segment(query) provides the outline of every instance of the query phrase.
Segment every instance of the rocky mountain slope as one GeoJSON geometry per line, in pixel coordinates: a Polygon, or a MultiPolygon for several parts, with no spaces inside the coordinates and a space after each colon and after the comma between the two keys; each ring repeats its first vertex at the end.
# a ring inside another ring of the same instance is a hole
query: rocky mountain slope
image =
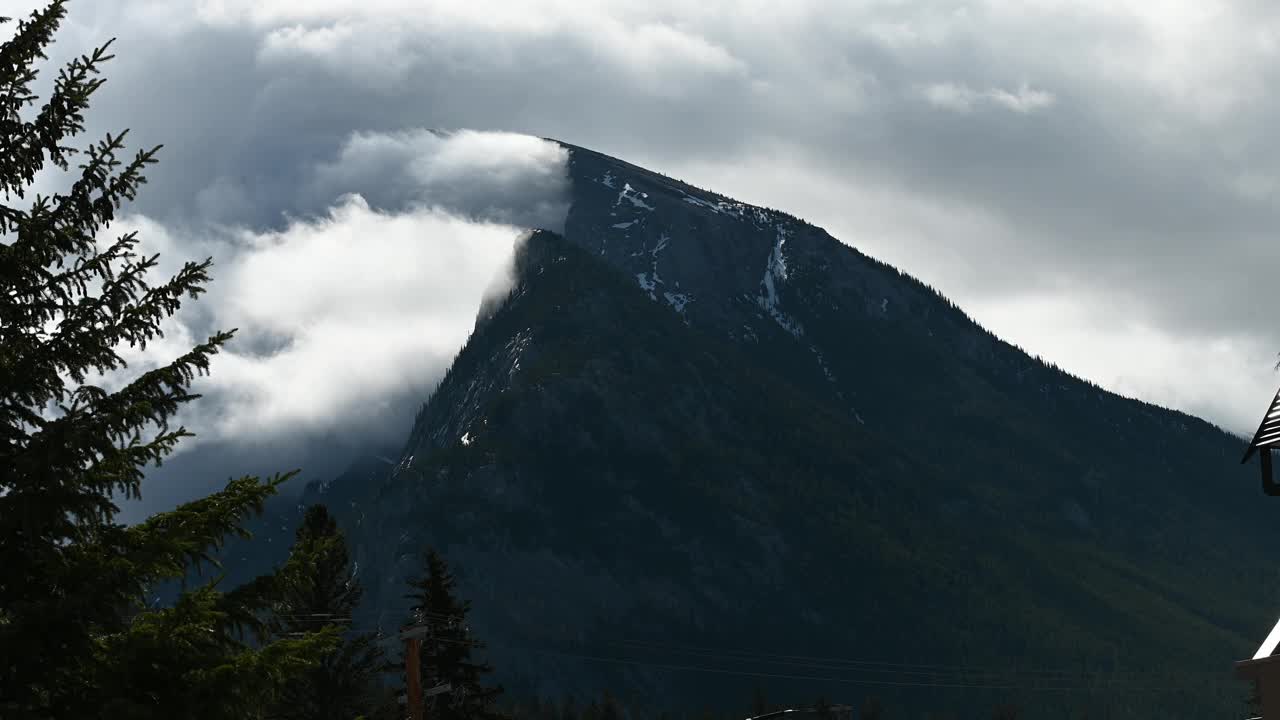
{"type": "Polygon", "coordinates": [[[1235,465],[1242,441],[1196,418],[1116,396],[1047,365],[990,335],[930,288],[782,212],[749,206],[571,145],[574,197],[563,236],[536,232],[519,251],[511,295],[483,311],[474,333],[418,417],[394,466],[374,461],[306,494],[302,502],[327,501],[348,525],[368,600],[362,622],[394,629],[404,616],[403,584],[424,545],[435,545],[459,566],[477,628],[509,687],[550,696],[610,686],[654,707],[745,707],[748,687],[763,682],[778,697],[856,699],[879,694],[890,707],[964,713],[1016,700],[1030,717],[1061,717],[1082,708],[1186,718],[1234,710],[1245,692],[1230,676],[1230,662],[1248,655],[1274,619],[1278,583],[1268,559],[1280,532],[1249,471],[1235,465]]]}

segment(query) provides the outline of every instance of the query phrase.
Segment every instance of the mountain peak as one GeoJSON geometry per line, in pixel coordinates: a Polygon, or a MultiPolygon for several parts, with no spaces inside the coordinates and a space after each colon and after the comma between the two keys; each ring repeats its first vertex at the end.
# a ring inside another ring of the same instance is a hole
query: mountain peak
{"type": "MultiPolygon", "coordinates": [[[[709,674],[670,672],[679,651],[652,649],[673,637],[704,647],[740,646],[744,636],[762,654],[886,658],[974,667],[1053,666],[1069,658],[1099,672],[1149,664],[1182,668],[1229,662],[1247,651],[1255,626],[1273,611],[1263,599],[1215,592],[1262,567],[1278,533],[1255,501],[1250,474],[1232,465],[1239,440],[1192,418],[1113,395],[1029,357],[983,330],[933,290],[785,213],[745,205],[590,151],[569,146],[573,196],[563,235],[535,231],[518,247],[511,291],[485,307],[473,334],[417,418],[398,463],[371,483],[326,491],[341,498],[371,599],[370,619],[388,627],[402,616],[401,583],[420,548],[432,544],[468,570],[460,582],[475,602],[475,623],[507,680],[527,680],[545,697],[624,682],[652,697],[706,698],[709,674]]],[[[744,694],[753,675],[717,665],[718,692],[744,694]]],[[[979,684],[948,710],[970,709],[991,699],[979,684]]],[[[813,696],[848,690],[843,678],[804,687],[813,696]]],[[[1175,704],[1152,714],[1192,717],[1209,713],[1175,704]]],[[[1001,685],[1031,688],[1034,682],[1017,677],[1001,685]]],[[[914,696],[903,690],[894,703],[910,707],[914,696]]]]}

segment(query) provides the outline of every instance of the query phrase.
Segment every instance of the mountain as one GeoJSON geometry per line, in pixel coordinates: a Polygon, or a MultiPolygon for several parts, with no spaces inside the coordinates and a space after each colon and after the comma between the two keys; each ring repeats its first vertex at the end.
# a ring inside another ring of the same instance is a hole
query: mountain
{"type": "Polygon", "coordinates": [[[1246,694],[1230,673],[1273,623],[1280,580],[1268,561],[1280,532],[1250,470],[1237,464],[1243,441],[1197,418],[1109,393],[1002,342],[929,287],[783,212],[750,206],[582,148],[569,146],[573,199],[562,235],[535,231],[517,251],[510,294],[483,307],[474,332],[418,416],[394,465],[369,461],[328,483],[309,487],[301,502],[327,502],[345,523],[367,594],[362,624],[394,629],[405,617],[404,583],[426,545],[436,546],[456,565],[479,633],[509,689],[552,696],[611,687],[644,707],[746,709],[751,686],[763,683],[778,700],[854,702],[875,694],[898,716],[926,711],[974,714],[1013,701],[1030,717],[1062,717],[1085,710],[1177,719],[1236,711],[1246,694]]]}

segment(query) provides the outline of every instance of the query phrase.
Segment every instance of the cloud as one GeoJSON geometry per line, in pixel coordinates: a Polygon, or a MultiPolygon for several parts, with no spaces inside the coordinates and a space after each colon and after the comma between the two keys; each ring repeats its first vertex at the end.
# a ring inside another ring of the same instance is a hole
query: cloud
{"type": "Polygon", "coordinates": [[[977,104],[989,103],[1017,113],[1027,113],[1046,108],[1054,104],[1056,98],[1051,92],[1029,88],[1025,83],[1015,91],[994,88],[983,91],[977,91],[962,84],[948,83],[938,83],[925,86],[921,92],[928,102],[938,107],[964,113],[972,111],[977,104]]]}
{"type": "MultiPolygon", "coordinates": [[[[1245,433],[1244,409],[1272,394],[1271,349],[1280,349],[1280,332],[1269,312],[1280,222],[1280,149],[1272,139],[1280,111],[1273,89],[1280,78],[1280,7],[1246,0],[1219,3],[1003,2],[756,2],[498,0],[177,0],[75,4],[51,54],[55,62],[118,34],[117,53],[88,118],[91,134],[131,127],[134,142],[167,146],[133,210],[173,233],[178,256],[224,225],[267,239],[332,222],[336,199],[358,193],[369,205],[367,220],[445,215],[481,223],[544,224],[556,205],[511,192],[555,163],[499,134],[469,146],[464,132],[447,151],[469,157],[464,170],[449,170],[445,145],[419,128],[467,128],[561,138],[751,201],[796,212],[856,246],[925,279],[1018,344],[1065,354],[1095,380],[1155,402],[1186,406],[1245,433]],[[1072,308],[1035,319],[1017,310],[1033,296],[1038,307],[1072,308]],[[1189,394],[1193,387],[1231,399],[1216,404],[1189,394]],[[483,165],[489,155],[522,158],[495,169],[483,165]],[[1144,364],[1140,346],[1169,362],[1144,364]],[[486,204],[490,189],[511,202],[486,204]]],[[[251,344],[271,347],[265,330],[251,344]]]]}
{"type": "Polygon", "coordinates": [[[214,301],[218,319],[240,325],[242,337],[218,358],[206,386],[217,414],[211,428],[214,439],[250,442],[273,435],[325,431],[341,427],[370,428],[383,440],[408,431],[383,418],[399,396],[422,400],[471,329],[483,293],[508,261],[520,228],[478,222],[426,208],[393,215],[374,211],[359,195],[351,195],[320,221],[294,223],[281,232],[261,234],[244,231],[241,241],[248,248],[234,254],[223,271],[214,301]]]}
{"type": "Polygon", "coordinates": [[[144,252],[161,254],[160,276],[174,273],[187,258],[210,256],[215,259],[214,279],[205,298],[170,321],[163,341],[126,354],[133,372],[167,362],[216,329],[239,327],[238,337],[211,363],[211,376],[197,384],[206,396],[184,420],[211,441],[256,444],[294,436],[350,430],[353,436],[386,443],[408,430],[406,417],[387,418],[391,408],[421,402],[469,333],[486,290],[497,292],[517,239],[528,227],[561,227],[567,210],[567,155],[559,145],[528,136],[504,133],[410,131],[388,135],[358,132],[346,142],[335,160],[315,165],[305,189],[314,199],[334,197],[324,215],[295,218],[279,230],[212,224],[197,228],[173,228],[143,215],[125,216],[104,239],[137,230],[144,252]],[[354,188],[367,188],[383,206],[378,208],[354,188]]]}
{"type": "MultiPolygon", "coordinates": [[[[500,133],[408,131],[389,135],[358,133],[347,140],[335,160],[315,165],[303,191],[314,201],[338,193],[323,214],[294,218],[277,230],[210,223],[199,227],[176,227],[136,213],[122,217],[99,242],[136,230],[144,252],[161,254],[156,276],[170,276],[185,260],[212,256],[216,261],[207,295],[166,322],[165,336],[143,348],[122,348],[129,369],[102,379],[112,389],[143,371],[167,363],[216,330],[238,327],[237,335],[211,363],[211,375],[197,379],[192,387],[204,397],[182,409],[176,420],[198,435],[182,444],[166,468],[148,475],[147,508],[179,501],[189,493],[207,491],[226,479],[225,463],[209,478],[199,465],[222,453],[234,453],[243,472],[262,472],[286,460],[309,467],[312,479],[341,471],[350,454],[374,447],[394,449],[405,439],[416,411],[468,336],[485,295],[502,291],[515,245],[528,227],[561,227],[567,210],[567,157],[561,146],[528,136],[500,133]],[[381,209],[350,188],[367,187],[383,203],[381,209]],[[163,489],[175,474],[182,476],[181,490],[163,489]]],[[[129,507],[129,517],[141,516],[139,507],[129,507]]]]}
{"type": "Polygon", "coordinates": [[[376,207],[393,209],[417,205],[443,208],[466,217],[524,227],[561,230],[568,210],[569,184],[567,169],[568,154],[564,147],[526,135],[506,132],[478,132],[467,130],[446,134],[421,129],[391,133],[356,133],[344,144],[336,159],[319,165],[309,189],[314,201],[359,192],[376,207]]]}

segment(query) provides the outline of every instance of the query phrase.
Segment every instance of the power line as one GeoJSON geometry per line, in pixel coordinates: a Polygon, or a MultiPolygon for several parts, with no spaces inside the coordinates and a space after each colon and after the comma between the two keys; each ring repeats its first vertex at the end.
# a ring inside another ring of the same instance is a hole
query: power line
{"type": "MultiPolygon", "coordinates": [[[[679,643],[633,640],[601,641],[606,645],[637,650],[660,651],[754,666],[745,668],[720,667],[571,652],[546,648],[484,643],[471,638],[449,638],[432,635],[433,642],[492,647],[585,660],[663,669],[739,676],[885,686],[1009,690],[1013,689],[1098,692],[1143,691],[1170,692],[1186,689],[1186,683],[1176,687],[1134,684],[1131,680],[1141,678],[1169,681],[1179,678],[1198,681],[1201,686],[1236,686],[1235,680],[1219,672],[1178,670],[1162,671],[1098,671],[1033,668],[982,668],[960,665],[911,663],[774,653],[755,650],[716,648],[679,643]],[[841,673],[835,676],[775,671],[776,666],[841,673]]],[[[462,616],[421,612],[420,616],[456,620],[462,616]]],[[[352,632],[382,632],[381,628],[354,626],[346,628],[352,632]]],[[[378,638],[380,644],[397,642],[397,635],[378,638]]]]}
{"type": "MultiPolygon", "coordinates": [[[[1175,692],[1187,689],[1188,685],[1182,684],[1176,686],[1146,685],[1112,681],[1101,684],[1082,685],[1072,681],[1087,681],[1097,678],[1065,672],[1059,676],[1023,679],[1028,680],[1041,679],[1050,683],[1057,681],[1071,684],[1037,684],[1002,678],[998,673],[956,673],[959,677],[947,683],[949,676],[942,673],[918,679],[897,679],[866,677],[865,673],[912,675],[921,674],[912,670],[830,666],[826,669],[852,671],[862,676],[838,675],[823,675],[777,672],[758,669],[739,669],[647,660],[631,657],[621,657],[570,652],[545,648],[485,643],[490,647],[597,662],[736,676],[882,686],[970,689],[1071,691],[1105,693],[1133,691],[1175,692]],[[983,677],[995,678],[997,682],[984,682],[983,677]]],[[[1201,685],[1233,687],[1238,683],[1222,674],[1194,673],[1172,671],[1165,673],[1148,673],[1164,680],[1192,676],[1202,679],[1201,685]],[[1219,682],[1204,682],[1218,677],[1219,682]]],[[[440,642],[475,644],[475,640],[454,640],[446,638],[435,638],[440,642]]],[[[1003,674],[1016,678],[1019,671],[1013,670],[1003,674]]],[[[739,662],[753,658],[728,658],[739,662]]]]}
{"type": "Polygon", "coordinates": [[[752,650],[713,648],[683,644],[629,640],[605,641],[611,645],[677,652],[683,654],[710,658],[740,661],[757,660],[812,669],[861,669],[872,671],[882,668],[889,671],[917,672],[923,674],[948,672],[974,674],[1069,676],[1104,676],[1127,675],[1150,676],[1219,676],[1222,672],[1209,670],[1143,671],[1096,671],[1044,668],[1000,668],[959,665],[910,663],[830,657],[781,654],[752,650]]]}
{"type": "Polygon", "coordinates": [[[903,681],[863,678],[823,676],[727,669],[591,655],[533,648],[522,648],[536,653],[590,661],[737,676],[809,681],[832,682],[846,684],[911,687],[1005,690],[1077,691],[1102,693],[1120,691],[1177,692],[1187,690],[1187,685],[1171,686],[1142,686],[1112,683],[1105,686],[1062,685],[1058,686],[1011,684],[950,683],[903,681]]]}

